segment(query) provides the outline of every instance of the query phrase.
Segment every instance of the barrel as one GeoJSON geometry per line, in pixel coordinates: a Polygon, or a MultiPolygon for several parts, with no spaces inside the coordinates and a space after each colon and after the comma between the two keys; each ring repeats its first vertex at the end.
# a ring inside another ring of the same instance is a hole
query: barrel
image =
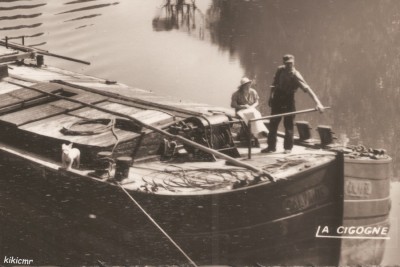
{"type": "MultiPolygon", "coordinates": [[[[343,227],[372,227],[385,228],[389,229],[390,225],[389,221],[390,201],[390,179],[392,175],[391,167],[392,159],[389,157],[385,159],[374,159],[364,158],[352,159],[346,158],[344,165],[344,186],[343,227]]],[[[380,265],[383,258],[385,243],[385,238],[368,237],[350,238],[342,239],[340,261],[339,265],[344,266],[358,265],[361,262],[366,265],[380,265]]]]}
{"type": "Polygon", "coordinates": [[[115,178],[117,181],[121,181],[129,176],[129,169],[131,165],[132,161],[132,158],[130,157],[124,156],[122,157],[118,157],[116,160],[116,165],[115,178]]]}
{"type": "Polygon", "coordinates": [[[390,158],[377,160],[360,158],[360,159],[345,159],[344,174],[345,178],[344,183],[344,219],[355,220],[366,223],[370,220],[379,216],[388,216],[390,205],[390,198],[389,194],[390,190],[390,180],[392,159],[390,158]]]}

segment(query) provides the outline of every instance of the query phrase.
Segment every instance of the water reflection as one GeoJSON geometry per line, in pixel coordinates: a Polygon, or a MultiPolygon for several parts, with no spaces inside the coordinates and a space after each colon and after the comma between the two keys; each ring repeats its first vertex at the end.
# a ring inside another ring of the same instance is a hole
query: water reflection
{"type": "MultiPolygon", "coordinates": [[[[42,4],[26,5],[21,5],[5,7],[0,7],[0,11],[5,11],[14,10],[31,9],[39,7],[46,5],[46,3],[40,3],[42,4]]],[[[11,2],[10,0],[9,2],[11,2]]]]}
{"type": "MultiPolygon", "coordinates": [[[[52,6],[47,9],[45,7],[48,3],[42,3],[27,5],[14,4],[19,0],[2,0],[1,3],[9,3],[0,7],[0,20],[2,23],[0,30],[3,36],[7,36],[9,40],[23,40],[28,46],[39,47],[48,43],[44,38],[44,28],[48,28],[53,26],[46,24],[53,24],[57,22],[57,20],[49,20],[47,17],[55,14],[47,14],[42,11],[49,10],[59,12],[54,15],[63,15],[63,22],[72,24],[74,30],[94,25],[93,20],[96,17],[101,16],[101,13],[88,14],[86,13],[96,10],[120,4],[117,2],[107,3],[91,5],[87,5],[87,2],[99,1],[97,0],[83,0],[71,1],[63,3],[58,3],[61,7],[55,8],[52,6]],[[85,15],[75,16],[75,14],[82,14],[79,12],[85,12],[85,15]],[[84,20],[86,20],[86,24],[77,24],[84,20]],[[63,11],[62,6],[66,6],[68,9],[63,11]],[[88,24],[88,20],[92,20],[92,24],[88,24]],[[75,8],[69,8],[73,4],[75,8]],[[31,14],[26,13],[31,12],[31,14]]],[[[53,2],[51,5],[55,5],[53,2]]]]}
{"type": "MultiPolygon", "coordinates": [[[[400,152],[399,137],[400,125],[396,119],[400,111],[398,103],[400,99],[400,78],[397,74],[400,64],[398,45],[400,41],[400,3],[396,1],[355,0],[350,2],[344,0],[332,1],[304,0],[300,2],[286,1],[269,1],[214,0],[207,14],[212,42],[239,59],[245,70],[247,76],[256,78],[257,88],[261,96],[261,108],[264,114],[269,113],[266,103],[269,92],[268,86],[272,80],[274,71],[277,65],[281,64],[281,56],[287,52],[296,55],[298,67],[311,86],[317,93],[324,104],[333,106],[334,110],[324,116],[325,123],[332,124],[337,133],[347,133],[353,144],[364,142],[368,146],[387,148],[397,162],[400,152]]],[[[311,105],[303,96],[298,96],[299,108],[311,105]]],[[[400,166],[396,166],[395,173],[396,178],[400,173],[400,166]]],[[[315,126],[318,118],[311,118],[315,126]]]]}
{"type": "MultiPolygon", "coordinates": [[[[107,7],[114,5],[118,5],[119,3],[120,2],[116,2],[107,4],[102,4],[87,6],[78,8],[69,10],[62,12],[56,14],[56,15],[68,13],[73,13],[83,11],[92,10],[107,7]]],[[[69,2],[69,4],[78,4],[83,2],[81,1],[78,1],[74,2],[69,2]]]]}
{"type": "Polygon", "coordinates": [[[97,0],[76,0],[78,1],[73,1],[65,3],[64,4],[64,5],[73,4],[86,2],[99,1],[97,0]]]}
{"type": "Polygon", "coordinates": [[[21,15],[7,16],[2,16],[1,15],[0,20],[11,20],[25,18],[34,18],[42,15],[42,13],[38,13],[38,14],[25,15],[21,15]]]}
{"type": "Polygon", "coordinates": [[[189,2],[182,0],[178,0],[174,1],[170,0],[166,0],[160,9],[158,15],[153,19],[152,23],[154,31],[160,31],[181,30],[190,33],[198,28],[198,24],[200,24],[199,33],[199,38],[202,39],[204,38],[204,15],[201,11],[196,5],[195,0],[192,0],[189,2]]]}
{"type": "Polygon", "coordinates": [[[91,14],[93,15],[88,15],[75,18],[63,21],[66,22],[80,20],[84,19],[88,19],[93,18],[99,16],[101,16],[101,14],[91,14]]]}

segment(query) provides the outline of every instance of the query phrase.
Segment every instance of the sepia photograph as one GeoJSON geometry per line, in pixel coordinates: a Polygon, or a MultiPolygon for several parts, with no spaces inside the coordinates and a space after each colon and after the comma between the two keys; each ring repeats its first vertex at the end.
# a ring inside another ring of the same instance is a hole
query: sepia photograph
{"type": "Polygon", "coordinates": [[[255,266],[400,266],[400,0],[0,0],[0,266],[255,266]]]}

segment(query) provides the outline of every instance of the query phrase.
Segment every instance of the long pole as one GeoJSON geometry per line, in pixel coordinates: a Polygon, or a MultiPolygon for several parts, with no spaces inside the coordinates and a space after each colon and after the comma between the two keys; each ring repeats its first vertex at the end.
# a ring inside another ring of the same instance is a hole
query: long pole
{"type": "MultiPolygon", "coordinates": [[[[306,109],[304,110],[291,112],[279,114],[271,115],[259,118],[248,120],[251,121],[256,121],[270,119],[279,117],[283,117],[287,116],[296,115],[300,114],[313,112],[319,110],[316,108],[309,108],[311,109],[306,109]]],[[[329,109],[332,107],[324,107],[324,109],[329,109]]]]}
{"type": "Polygon", "coordinates": [[[209,153],[217,157],[225,160],[234,165],[248,169],[257,173],[258,176],[265,176],[271,181],[275,181],[273,176],[264,170],[263,170],[252,165],[238,160],[213,149],[206,147],[195,142],[185,138],[181,136],[172,134],[166,131],[145,123],[135,118],[128,115],[97,106],[74,99],[51,93],[47,92],[43,90],[8,81],[9,83],[39,92],[53,97],[84,105],[84,106],[99,110],[110,114],[128,119],[137,123],[141,125],[141,126],[159,133],[172,139],[176,139],[187,145],[197,148],[202,151],[209,153]]]}
{"type": "MultiPolygon", "coordinates": [[[[262,120],[270,119],[275,118],[289,116],[307,113],[314,112],[318,110],[317,108],[311,108],[309,109],[308,109],[297,111],[279,114],[271,115],[259,118],[254,119],[250,119],[248,122],[248,134],[250,137],[249,136],[248,153],[248,159],[251,159],[251,141],[250,143],[251,137],[251,122],[262,120]]],[[[332,107],[324,107],[324,109],[329,109],[332,107]]]]}
{"type": "Polygon", "coordinates": [[[1,45],[22,51],[29,52],[33,52],[47,56],[49,56],[63,59],[79,63],[89,65],[92,63],[85,61],[78,59],[57,54],[53,53],[40,49],[38,49],[26,46],[8,42],[8,41],[5,42],[0,40],[0,45],[1,45]]]}

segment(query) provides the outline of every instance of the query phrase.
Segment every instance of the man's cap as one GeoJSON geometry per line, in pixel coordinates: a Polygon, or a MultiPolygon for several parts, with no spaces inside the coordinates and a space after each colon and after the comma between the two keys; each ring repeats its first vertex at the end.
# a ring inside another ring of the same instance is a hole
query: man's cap
{"type": "Polygon", "coordinates": [[[253,81],[246,77],[243,77],[240,82],[240,86],[238,87],[241,87],[246,84],[249,83],[250,83],[253,81]]]}
{"type": "Polygon", "coordinates": [[[283,56],[283,62],[286,63],[294,63],[294,56],[289,54],[287,54],[283,56]]]}

